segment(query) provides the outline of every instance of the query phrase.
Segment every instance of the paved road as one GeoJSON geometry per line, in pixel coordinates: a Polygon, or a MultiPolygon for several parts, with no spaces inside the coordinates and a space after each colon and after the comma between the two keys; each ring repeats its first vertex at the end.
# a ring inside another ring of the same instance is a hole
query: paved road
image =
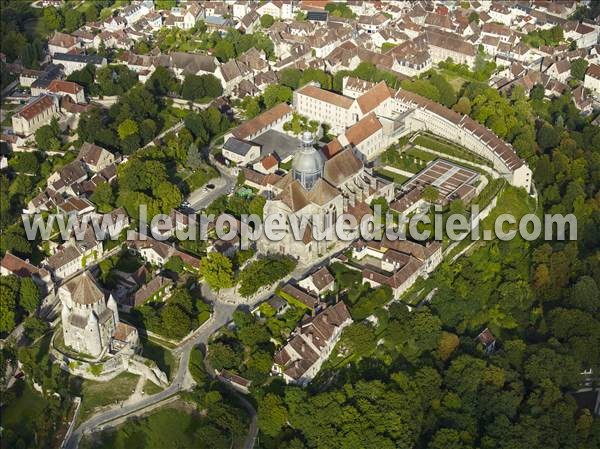
{"type": "Polygon", "coordinates": [[[115,408],[96,414],[79,426],[73,433],[65,445],[65,449],[76,449],[83,435],[96,429],[103,424],[127,415],[133,415],[138,414],[148,407],[158,403],[187,388],[192,385],[187,385],[188,367],[191,351],[197,345],[208,342],[209,337],[220,328],[231,320],[236,306],[231,304],[216,302],[214,306],[214,312],[211,318],[199,328],[195,334],[173,351],[180,356],[178,370],[171,383],[165,390],[154,395],[148,396],[133,404],[124,405],[119,408],[115,408]]]}
{"type": "Polygon", "coordinates": [[[211,204],[215,199],[222,195],[229,193],[230,189],[237,183],[235,178],[223,172],[222,172],[220,177],[210,180],[208,184],[212,184],[216,187],[211,190],[207,190],[203,187],[192,192],[187,200],[196,213],[197,212],[211,204]]]}

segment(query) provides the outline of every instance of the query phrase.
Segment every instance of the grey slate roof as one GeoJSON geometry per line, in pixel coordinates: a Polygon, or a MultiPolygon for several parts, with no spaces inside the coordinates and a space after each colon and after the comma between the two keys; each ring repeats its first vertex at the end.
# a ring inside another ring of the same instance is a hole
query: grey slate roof
{"type": "Polygon", "coordinates": [[[253,145],[248,142],[231,137],[227,141],[223,147],[228,150],[241,156],[245,156],[250,150],[253,145]]]}

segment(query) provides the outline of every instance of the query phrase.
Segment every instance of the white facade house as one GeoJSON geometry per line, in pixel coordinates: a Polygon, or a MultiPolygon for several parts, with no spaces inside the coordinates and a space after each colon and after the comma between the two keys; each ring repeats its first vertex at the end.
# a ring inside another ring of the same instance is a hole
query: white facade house
{"type": "Polygon", "coordinates": [[[222,150],[223,157],[232,162],[238,165],[244,166],[256,160],[260,157],[260,146],[253,143],[241,140],[231,137],[225,143],[222,150]]]}
{"type": "Polygon", "coordinates": [[[595,64],[591,64],[588,68],[585,75],[584,82],[584,87],[594,92],[595,96],[600,97],[600,65],[595,64]]]}
{"type": "Polygon", "coordinates": [[[64,53],[57,53],[53,55],[53,63],[62,65],[64,68],[65,75],[69,75],[75,71],[83,69],[86,65],[91,64],[97,68],[101,68],[107,64],[106,58],[95,55],[88,55],[64,53]]]}
{"type": "Polygon", "coordinates": [[[324,362],[328,358],[340,337],[343,329],[353,322],[344,302],[339,302],[319,313],[315,317],[309,318],[301,323],[285,346],[276,353],[272,370],[274,374],[281,376],[286,383],[306,385],[315,377],[324,362]]]}

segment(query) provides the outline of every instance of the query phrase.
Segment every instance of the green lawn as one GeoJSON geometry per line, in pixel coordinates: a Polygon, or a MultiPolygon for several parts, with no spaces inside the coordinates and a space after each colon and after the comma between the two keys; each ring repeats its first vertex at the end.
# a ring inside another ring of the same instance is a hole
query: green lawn
{"type": "Polygon", "coordinates": [[[443,153],[475,163],[489,166],[493,166],[491,162],[462,147],[437,139],[428,135],[421,134],[414,139],[413,143],[426,148],[443,153]]]}
{"type": "Polygon", "coordinates": [[[143,356],[156,362],[157,366],[170,378],[176,368],[176,364],[174,358],[169,349],[163,347],[156,343],[151,341],[143,337],[140,339],[142,346],[142,354],[143,356]]]}
{"type": "Polygon", "coordinates": [[[401,175],[385,169],[381,168],[377,168],[375,171],[377,175],[378,175],[391,181],[395,182],[395,183],[400,185],[407,181],[409,177],[401,175]]]}
{"type": "Polygon", "coordinates": [[[152,382],[148,380],[144,383],[143,392],[147,395],[153,395],[163,391],[163,389],[152,382]]]}
{"type": "Polygon", "coordinates": [[[116,403],[127,399],[134,391],[139,378],[137,375],[125,372],[107,382],[99,382],[88,380],[83,381],[81,387],[81,393],[82,401],[78,421],[82,422],[93,414],[94,409],[116,403]]]}
{"type": "Polygon", "coordinates": [[[242,438],[241,434],[231,442],[231,433],[226,429],[220,429],[210,422],[211,416],[203,417],[199,413],[190,411],[188,407],[180,403],[176,403],[163,408],[143,418],[128,421],[116,430],[106,431],[93,440],[84,439],[80,447],[84,449],[127,449],[136,448],[159,449],[167,448],[190,449],[221,449],[236,447],[240,447],[242,438]]]}

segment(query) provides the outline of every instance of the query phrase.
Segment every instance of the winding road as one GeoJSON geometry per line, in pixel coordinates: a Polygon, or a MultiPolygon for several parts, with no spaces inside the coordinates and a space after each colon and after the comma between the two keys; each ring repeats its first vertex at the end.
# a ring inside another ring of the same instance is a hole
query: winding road
{"type": "MultiPolygon", "coordinates": [[[[178,370],[171,383],[166,389],[159,393],[145,397],[137,402],[108,410],[94,415],[75,429],[71,436],[65,445],[65,449],[76,449],[83,435],[92,432],[104,424],[126,416],[139,414],[149,407],[159,403],[184,390],[193,386],[193,382],[188,373],[188,368],[191,351],[195,346],[207,343],[211,335],[231,320],[236,306],[228,303],[215,302],[212,317],[198,328],[196,332],[172,352],[180,354],[178,370]]],[[[250,439],[254,441],[257,432],[255,412],[250,405],[252,411],[250,431],[246,441],[250,439]]],[[[244,446],[249,449],[253,446],[244,446]]]]}
{"type": "MultiPolygon", "coordinates": [[[[76,428],[64,445],[64,449],[76,449],[83,436],[96,430],[103,425],[123,417],[139,415],[143,413],[150,407],[158,404],[186,389],[193,387],[194,382],[189,373],[188,368],[191,352],[194,347],[202,344],[206,345],[211,335],[223,326],[230,322],[237,305],[230,302],[222,301],[215,294],[207,298],[213,302],[213,315],[178,346],[173,350],[173,354],[179,357],[179,365],[176,373],[170,385],[164,390],[159,393],[145,397],[135,403],[125,404],[118,408],[112,408],[94,415],[76,428]]],[[[198,211],[206,207],[218,196],[228,193],[236,181],[235,177],[221,170],[217,167],[220,173],[220,177],[210,181],[216,186],[213,190],[199,189],[191,194],[189,200],[194,210],[198,211]]],[[[251,420],[248,433],[244,443],[244,449],[252,449],[258,432],[256,412],[250,403],[244,398],[238,395],[242,404],[249,414],[251,420]]]]}

